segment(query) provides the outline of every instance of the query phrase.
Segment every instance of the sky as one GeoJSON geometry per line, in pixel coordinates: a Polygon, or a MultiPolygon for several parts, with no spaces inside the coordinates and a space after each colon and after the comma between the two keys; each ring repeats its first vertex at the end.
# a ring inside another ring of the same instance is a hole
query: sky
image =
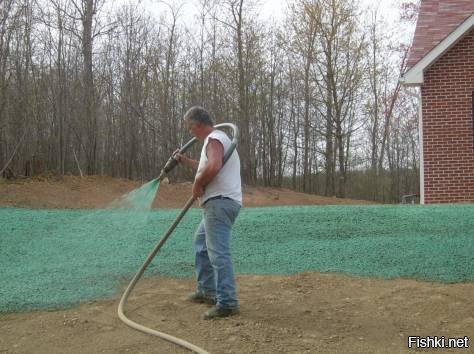
{"type": "MultiPolygon", "coordinates": [[[[140,1],[142,7],[146,9],[152,16],[158,19],[165,14],[170,14],[170,5],[176,8],[180,6],[179,17],[179,21],[185,22],[188,27],[197,21],[197,17],[200,6],[200,0],[114,0],[112,6],[116,7],[126,3],[140,1]]],[[[380,18],[386,22],[385,29],[405,42],[411,41],[414,28],[399,24],[399,10],[400,4],[404,0],[359,0],[363,8],[372,9],[378,8],[380,18]]],[[[288,2],[292,2],[295,0],[246,0],[249,2],[255,3],[256,2],[260,4],[261,11],[259,13],[261,19],[265,21],[279,22],[283,20],[287,11],[288,2]]],[[[353,0],[344,0],[348,2],[353,0]]]]}
{"type": "MultiPolygon", "coordinates": [[[[397,8],[397,4],[401,1],[397,0],[360,0],[362,7],[368,7],[379,6],[382,13],[386,16],[392,19],[396,19],[398,15],[397,8]]],[[[262,5],[265,13],[270,14],[278,18],[283,18],[284,16],[288,0],[263,0],[262,5]]]]}
{"type": "MultiPolygon", "coordinates": [[[[193,19],[198,10],[200,1],[198,0],[141,0],[145,8],[149,9],[151,13],[158,17],[162,13],[168,11],[167,6],[162,3],[165,2],[173,6],[182,5],[180,13],[181,17],[186,20],[193,19]]],[[[261,10],[260,15],[262,19],[267,20],[272,18],[276,20],[282,20],[285,15],[288,1],[292,2],[292,0],[258,0],[257,2],[261,4],[261,10]]],[[[362,6],[368,8],[379,6],[380,13],[389,20],[393,21],[398,19],[398,4],[403,0],[359,0],[362,6]]],[[[130,0],[116,0],[115,4],[126,3],[130,0]]],[[[249,2],[255,2],[255,0],[249,0],[249,2]]],[[[345,0],[349,2],[353,0],[345,0]]]]}

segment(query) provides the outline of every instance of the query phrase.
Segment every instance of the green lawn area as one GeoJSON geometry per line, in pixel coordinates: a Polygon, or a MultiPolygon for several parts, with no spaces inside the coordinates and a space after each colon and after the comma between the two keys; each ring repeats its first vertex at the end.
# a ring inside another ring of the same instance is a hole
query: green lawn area
{"type": "MultiPolygon", "coordinates": [[[[235,269],[237,273],[266,274],[288,274],[306,271],[338,272],[354,276],[386,278],[411,278],[420,280],[444,282],[472,282],[474,278],[474,204],[416,206],[408,205],[358,206],[310,206],[243,209],[234,227],[232,244],[235,269]]],[[[154,210],[150,212],[131,212],[116,210],[39,210],[0,208],[0,312],[9,312],[63,308],[82,302],[116,295],[119,286],[129,281],[175,216],[178,210],[154,210]]],[[[194,277],[192,242],[194,230],[200,220],[200,210],[192,209],[186,216],[150,266],[147,275],[159,274],[176,277],[194,277]]]]}

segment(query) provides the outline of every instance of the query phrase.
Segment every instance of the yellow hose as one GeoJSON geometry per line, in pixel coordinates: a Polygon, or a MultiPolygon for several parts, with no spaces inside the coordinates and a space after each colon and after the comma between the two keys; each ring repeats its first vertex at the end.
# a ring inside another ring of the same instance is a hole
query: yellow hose
{"type": "Polygon", "coordinates": [[[125,324],[139,331],[156,336],[197,353],[202,354],[209,354],[207,351],[182,339],[173,336],[147,327],[139,324],[126,317],[124,313],[124,308],[130,294],[138,281],[142,276],[147,267],[156,255],[162,246],[166,241],[187,211],[191,207],[195,200],[192,196],[187,202],[172,224],[165,233],[153,250],[149,255],[139,270],[135,275],[127,287],[120,301],[118,308],[118,316],[125,324]]]}

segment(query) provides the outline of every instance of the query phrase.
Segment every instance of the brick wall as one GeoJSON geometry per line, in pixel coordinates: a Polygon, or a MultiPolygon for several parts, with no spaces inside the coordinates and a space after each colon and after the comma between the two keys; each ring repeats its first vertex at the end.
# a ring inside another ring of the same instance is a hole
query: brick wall
{"type": "Polygon", "coordinates": [[[422,111],[424,162],[425,203],[474,202],[474,165],[473,110],[474,72],[474,28],[466,36],[447,52],[426,71],[424,77],[424,83],[421,88],[422,98],[422,111]]]}

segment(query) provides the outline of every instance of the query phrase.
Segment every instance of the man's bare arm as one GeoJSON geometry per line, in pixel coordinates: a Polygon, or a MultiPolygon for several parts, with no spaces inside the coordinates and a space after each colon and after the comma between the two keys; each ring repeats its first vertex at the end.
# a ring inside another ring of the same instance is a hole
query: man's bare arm
{"type": "Polygon", "coordinates": [[[193,169],[193,170],[197,170],[199,163],[199,161],[188,158],[185,154],[182,154],[176,153],[175,157],[178,161],[184,165],[193,169]]]}
{"type": "Polygon", "coordinates": [[[218,140],[214,139],[210,139],[207,145],[206,150],[208,160],[206,165],[204,169],[197,175],[196,175],[193,187],[193,196],[198,197],[202,196],[204,192],[204,188],[207,184],[211,182],[214,177],[218,174],[221,169],[223,165],[223,159],[224,151],[223,146],[218,140]]]}

